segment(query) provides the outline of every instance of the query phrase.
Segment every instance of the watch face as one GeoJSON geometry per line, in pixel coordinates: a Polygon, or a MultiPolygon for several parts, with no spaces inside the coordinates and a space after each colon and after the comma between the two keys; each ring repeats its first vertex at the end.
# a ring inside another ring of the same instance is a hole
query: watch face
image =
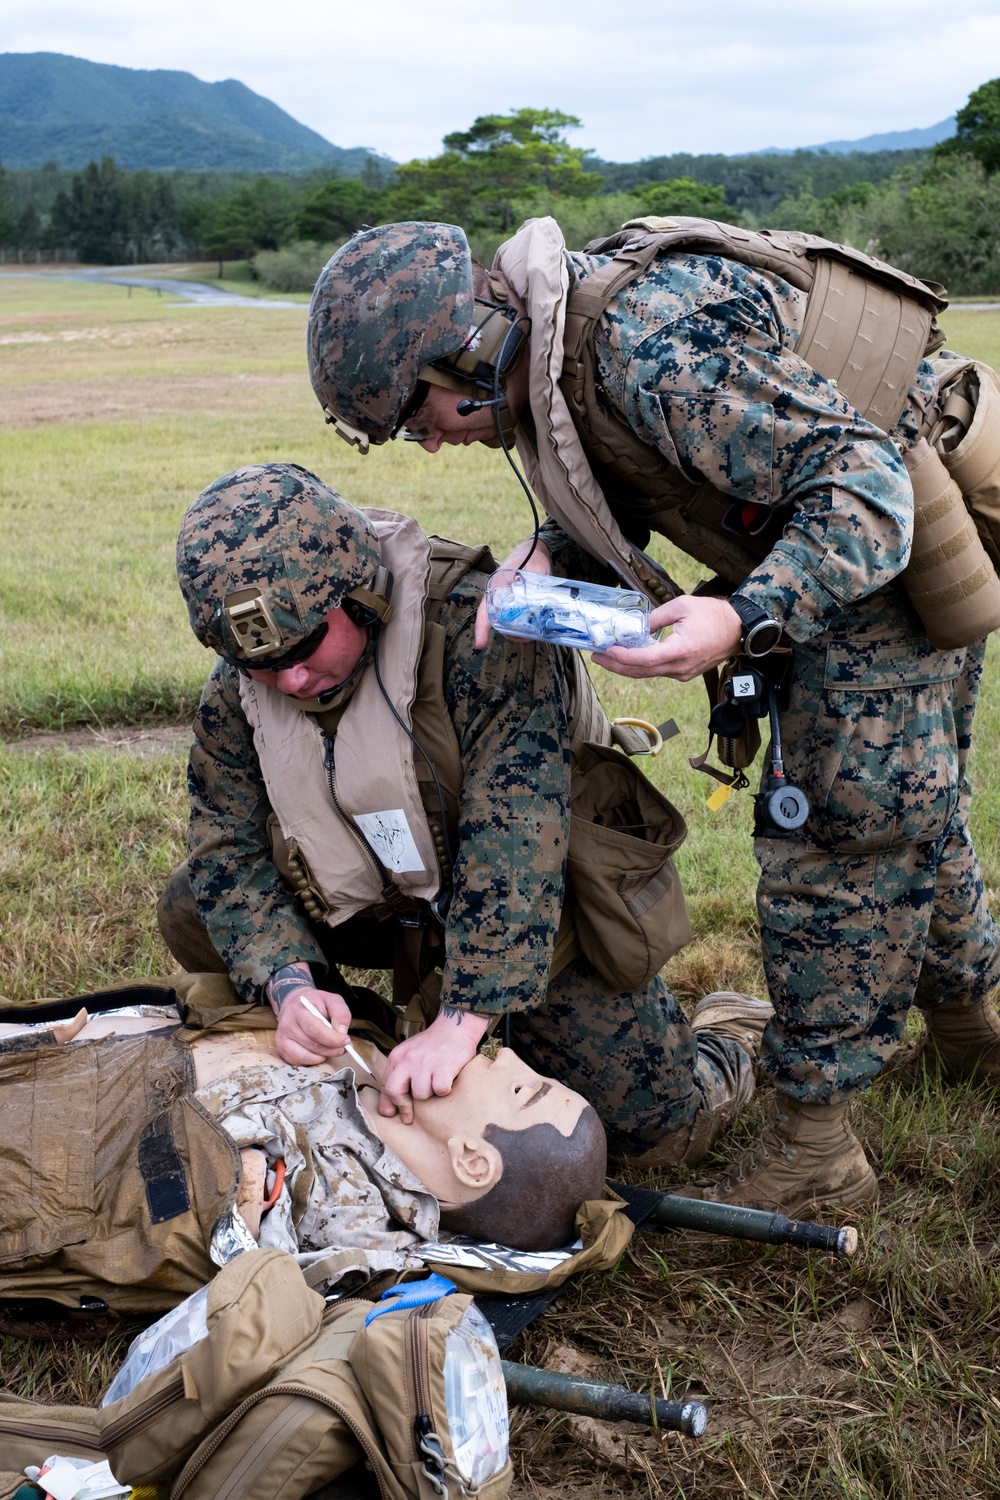
{"type": "Polygon", "coordinates": [[[779,623],[769,618],[765,618],[747,629],[743,638],[743,650],[749,657],[760,657],[768,654],[777,646],[782,634],[782,628],[779,623]]]}

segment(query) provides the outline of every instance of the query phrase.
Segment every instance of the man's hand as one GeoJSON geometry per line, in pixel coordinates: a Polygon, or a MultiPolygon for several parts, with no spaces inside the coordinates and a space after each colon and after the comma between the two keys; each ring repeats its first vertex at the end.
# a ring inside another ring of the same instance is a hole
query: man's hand
{"type": "MultiPolygon", "coordinates": [[[[504,561],[499,566],[498,570],[521,568],[525,571],[546,574],[551,572],[551,559],[548,549],[542,542],[538,543],[527,562],[522,561],[527,557],[532,545],[531,538],[517,545],[504,561]]],[[[485,592],[477,612],[474,645],[479,651],[487,646],[491,627],[489,622],[485,592]]]]}
{"type": "Polygon", "coordinates": [[[696,677],[725,660],[738,650],[742,636],[742,621],[726,599],[684,595],[656,608],[650,616],[649,626],[652,633],[669,624],[674,628],[666,639],[644,647],[632,648],[612,647],[591,657],[594,662],[619,675],[636,678],[665,677],[686,681],[696,677]]]}
{"type": "Polygon", "coordinates": [[[267,996],[277,1016],[276,1048],[283,1061],[294,1066],[312,1066],[331,1059],[343,1058],[351,1014],[342,996],[316,988],[308,963],[300,962],[278,969],[267,984],[267,996]],[[315,1016],[303,1002],[304,998],[321,1014],[315,1016]]]}
{"type": "Polygon", "coordinates": [[[385,1116],[399,1115],[404,1124],[413,1123],[413,1100],[449,1094],[455,1077],[473,1056],[489,1024],[490,1017],[476,1014],[445,1005],[428,1028],[396,1046],[390,1053],[382,1084],[378,1113],[385,1116]]]}

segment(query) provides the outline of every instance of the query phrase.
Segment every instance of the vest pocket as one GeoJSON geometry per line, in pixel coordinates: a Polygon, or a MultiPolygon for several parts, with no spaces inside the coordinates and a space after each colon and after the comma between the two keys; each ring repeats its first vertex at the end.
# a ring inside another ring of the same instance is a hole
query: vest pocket
{"type": "Polygon", "coordinates": [[[45,1045],[34,1051],[0,1055],[0,1137],[4,1142],[4,1175],[0,1219],[0,1264],[54,1253],[65,1246],[89,1240],[94,1231],[95,1155],[98,1070],[96,1049],[84,1043],[66,1046],[45,1045]]]}
{"type": "Polygon", "coordinates": [[[575,754],[567,877],[577,938],[583,954],[608,982],[628,991],[647,983],[671,956],[691,939],[682,887],[671,857],[686,835],[686,826],[679,812],[622,753],[603,745],[587,744],[575,754]]]}

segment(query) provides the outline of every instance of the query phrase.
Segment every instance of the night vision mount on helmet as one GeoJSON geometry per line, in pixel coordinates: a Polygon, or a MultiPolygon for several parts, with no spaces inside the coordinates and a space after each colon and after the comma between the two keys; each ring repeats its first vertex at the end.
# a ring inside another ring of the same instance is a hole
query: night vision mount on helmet
{"type": "Polygon", "coordinates": [[[509,303],[502,282],[490,277],[491,300],[474,296],[473,263],[466,236],[458,226],[436,223],[406,222],[359,232],[331,258],[317,281],[311,304],[307,340],[311,382],[327,418],[340,436],[366,454],[371,443],[381,444],[396,436],[423,403],[430,383],[476,397],[500,396],[499,383],[515,363],[526,339],[527,323],[509,303]]]}
{"type": "Polygon", "coordinates": [[[221,477],[193,502],[182,521],[177,547],[178,576],[194,632],[203,645],[240,667],[275,671],[306,659],[319,646],[327,631],[326,616],[340,606],[350,619],[373,635],[391,618],[391,574],[381,564],[379,539],[369,518],[315,476],[295,464],[270,464],[243,468],[221,477]]]}

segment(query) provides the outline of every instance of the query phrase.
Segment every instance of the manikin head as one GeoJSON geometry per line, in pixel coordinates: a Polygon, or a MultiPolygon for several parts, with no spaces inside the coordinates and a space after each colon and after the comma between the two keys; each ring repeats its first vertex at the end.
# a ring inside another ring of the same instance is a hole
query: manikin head
{"type": "Polygon", "coordinates": [[[495,384],[503,393],[526,340],[527,325],[503,281],[473,261],[464,232],[457,225],[408,221],[359,232],[331,258],[316,283],[311,304],[307,340],[311,381],[327,418],[341,437],[367,453],[370,444],[383,444],[404,428],[432,452],[442,443],[495,442],[496,424],[491,408],[462,415],[460,408],[495,397],[495,384]]]}
{"type": "Polygon", "coordinates": [[[378,631],[391,617],[391,578],[380,565],[380,542],[368,517],[307,471],[292,464],[269,464],[242,468],[215,481],[189,506],[181,525],[177,547],[177,574],[197,639],[248,674],[308,704],[326,707],[356,680],[371,652],[378,631]]]}
{"type": "Polygon", "coordinates": [[[374,1129],[440,1202],[442,1227],[483,1242],[495,1241],[526,1250],[545,1250],[564,1245],[574,1239],[574,1218],[581,1203],[602,1195],[606,1169],[605,1132],[594,1110],[581,1095],[554,1080],[540,1076],[508,1048],[501,1048],[493,1059],[480,1052],[461,1070],[447,1096],[414,1101],[412,1124],[366,1110],[374,1129]]]}

